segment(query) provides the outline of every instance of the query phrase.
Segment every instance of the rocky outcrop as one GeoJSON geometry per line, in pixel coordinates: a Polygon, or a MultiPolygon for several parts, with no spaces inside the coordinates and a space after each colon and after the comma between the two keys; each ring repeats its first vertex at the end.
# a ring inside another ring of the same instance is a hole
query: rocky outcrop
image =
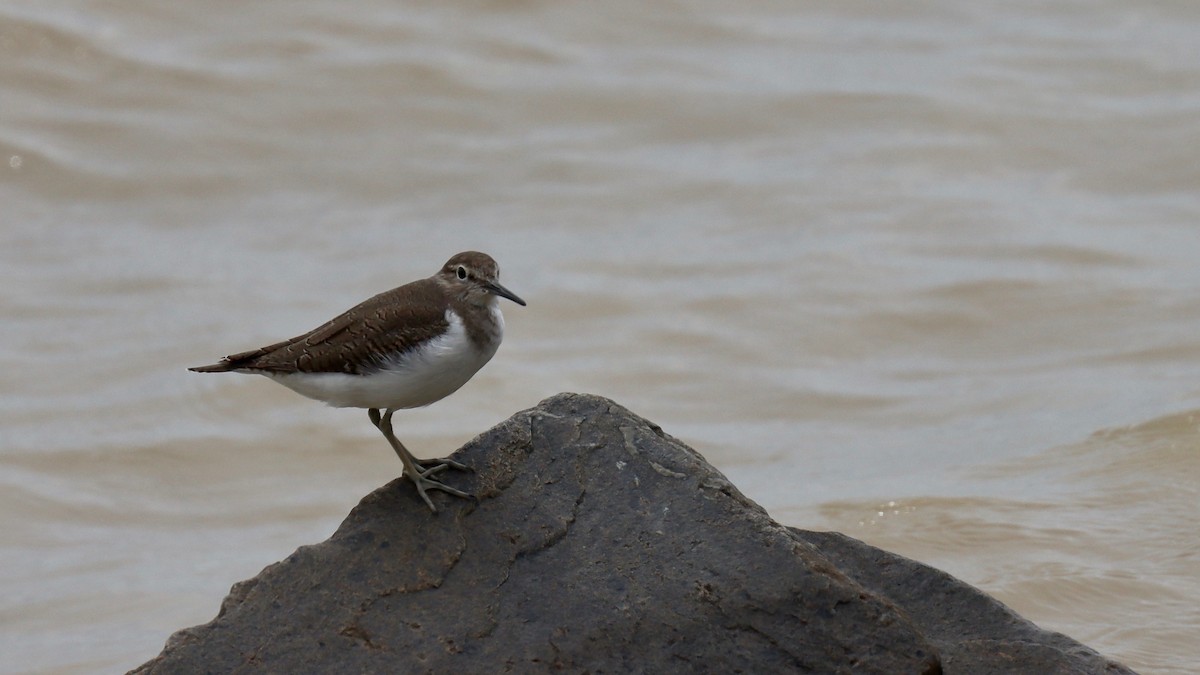
{"type": "Polygon", "coordinates": [[[518,414],[467,444],[454,457],[475,471],[447,476],[446,481],[478,496],[476,502],[436,494],[439,514],[431,514],[406,480],[396,480],[365,497],[328,541],[306,547],[234,587],[213,622],[175,633],[160,655],[137,669],[137,673],[321,672],[326,673],[447,672],[734,673],[1130,673],[1063,635],[1043,631],[980,592],[939,571],[837,534],[799,531],[777,524],[695,452],[647,421],[602,397],[562,394],[518,414]]]}

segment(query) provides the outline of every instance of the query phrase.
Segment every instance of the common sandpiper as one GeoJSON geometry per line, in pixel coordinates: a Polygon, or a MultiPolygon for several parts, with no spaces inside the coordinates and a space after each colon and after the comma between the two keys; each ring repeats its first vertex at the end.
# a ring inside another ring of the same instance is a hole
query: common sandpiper
{"type": "Polygon", "coordinates": [[[494,356],[503,338],[504,322],[497,300],[502,297],[523,306],[527,303],[499,283],[499,268],[494,259],[484,253],[469,251],[452,256],[433,276],[378,294],[311,331],[297,337],[257,349],[227,356],[218,363],[188,369],[197,372],[236,372],[263,375],[303,395],[335,407],[366,408],[371,421],[386,438],[403,463],[404,471],[431,510],[438,511],[426,490],[437,490],[468,499],[470,495],[440,481],[434,476],[451,468],[462,470],[467,467],[451,459],[419,460],[398,441],[391,426],[395,410],[427,406],[457,391],[494,356]]]}

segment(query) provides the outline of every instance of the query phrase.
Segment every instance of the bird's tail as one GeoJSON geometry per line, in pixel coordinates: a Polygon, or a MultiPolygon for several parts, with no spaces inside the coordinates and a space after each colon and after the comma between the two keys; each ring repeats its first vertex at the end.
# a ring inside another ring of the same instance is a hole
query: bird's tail
{"type": "Polygon", "coordinates": [[[218,363],[209,365],[188,368],[188,371],[204,373],[210,373],[229,372],[234,369],[232,364],[228,360],[224,360],[218,363]]]}

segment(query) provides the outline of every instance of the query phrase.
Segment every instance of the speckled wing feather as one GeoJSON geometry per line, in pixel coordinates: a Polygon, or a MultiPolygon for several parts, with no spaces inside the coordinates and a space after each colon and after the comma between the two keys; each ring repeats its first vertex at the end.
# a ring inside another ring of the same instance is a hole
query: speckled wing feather
{"type": "Polygon", "coordinates": [[[380,355],[394,356],[442,333],[448,328],[445,312],[446,304],[441,287],[433,279],[422,279],[372,297],[310,332],[276,344],[229,356],[217,364],[191,369],[200,372],[219,372],[243,370],[285,373],[299,372],[310,373],[331,372],[357,374],[369,372],[380,365],[380,355]]]}

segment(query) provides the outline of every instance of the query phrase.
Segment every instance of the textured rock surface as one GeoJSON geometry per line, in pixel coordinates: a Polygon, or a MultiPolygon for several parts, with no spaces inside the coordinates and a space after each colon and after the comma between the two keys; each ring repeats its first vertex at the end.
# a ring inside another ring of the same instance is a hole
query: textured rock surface
{"type": "Polygon", "coordinates": [[[806,532],[779,526],[696,453],[648,422],[604,398],[563,394],[522,412],[470,442],[455,457],[476,470],[446,480],[479,496],[478,503],[436,495],[441,513],[432,516],[407,481],[396,480],[363,499],[328,541],[304,548],[232,589],[213,622],[175,633],[159,656],[137,669],[138,673],[319,672],[667,672],[1058,673],[1130,672],[1066,637],[1040,630],[985,595],[940,572],[837,534],[806,532]]]}

